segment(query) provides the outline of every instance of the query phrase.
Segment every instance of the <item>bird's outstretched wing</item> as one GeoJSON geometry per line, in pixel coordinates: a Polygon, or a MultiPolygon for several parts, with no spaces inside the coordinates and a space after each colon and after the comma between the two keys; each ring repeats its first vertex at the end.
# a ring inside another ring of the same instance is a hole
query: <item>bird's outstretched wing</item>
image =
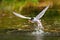
{"type": "Polygon", "coordinates": [[[44,9],[34,18],[39,19],[45,14],[45,13],[49,7],[49,5],[44,9]]]}
{"type": "Polygon", "coordinates": [[[13,14],[21,18],[30,19],[32,19],[30,17],[26,17],[22,15],[15,12],[13,12],[13,14]]]}

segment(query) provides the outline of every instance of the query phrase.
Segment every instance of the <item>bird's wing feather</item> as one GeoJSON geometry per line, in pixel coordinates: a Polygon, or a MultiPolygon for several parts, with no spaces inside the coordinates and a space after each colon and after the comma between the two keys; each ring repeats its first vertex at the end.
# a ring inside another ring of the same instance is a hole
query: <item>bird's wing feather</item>
{"type": "Polygon", "coordinates": [[[39,19],[45,14],[45,13],[49,7],[49,5],[44,9],[34,18],[39,19]]]}
{"type": "Polygon", "coordinates": [[[13,12],[13,14],[21,18],[30,19],[32,19],[30,17],[26,17],[22,15],[15,12],[13,12]]]}

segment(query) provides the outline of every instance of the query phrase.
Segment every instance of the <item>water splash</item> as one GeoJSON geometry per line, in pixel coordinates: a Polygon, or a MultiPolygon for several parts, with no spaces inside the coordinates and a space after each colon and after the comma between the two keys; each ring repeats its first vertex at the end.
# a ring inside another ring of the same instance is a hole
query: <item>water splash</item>
{"type": "Polygon", "coordinates": [[[37,30],[34,32],[31,33],[34,34],[42,34],[43,36],[44,32],[43,30],[37,30]]]}
{"type": "Polygon", "coordinates": [[[33,32],[31,33],[33,34],[43,34],[44,33],[43,29],[44,31],[44,28],[41,23],[41,21],[39,25],[38,23],[38,26],[34,29],[37,31],[33,32]]]}
{"type": "Polygon", "coordinates": [[[40,29],[41,30],[37,30],[34,32],[32,32],[32,36],[33,34],[36,38],[36,40],[43,40],[44,36],[44,31],[40,29]]]}

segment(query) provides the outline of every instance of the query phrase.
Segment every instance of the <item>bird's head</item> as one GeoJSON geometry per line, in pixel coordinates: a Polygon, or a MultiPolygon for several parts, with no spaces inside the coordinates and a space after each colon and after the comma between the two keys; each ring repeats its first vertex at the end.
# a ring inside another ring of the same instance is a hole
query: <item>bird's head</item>
{"type": "Polygon", "coordinates": [[[34,23],[33,20],[35,18],[32,17],[29,21],[28,19],[29,22],[34,23]]]}

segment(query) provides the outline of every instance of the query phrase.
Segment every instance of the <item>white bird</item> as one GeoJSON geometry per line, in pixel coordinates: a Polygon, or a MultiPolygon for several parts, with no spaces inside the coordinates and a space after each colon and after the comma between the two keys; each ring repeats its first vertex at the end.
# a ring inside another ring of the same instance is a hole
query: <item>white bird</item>
{"type": "Polygon", "coordinates": [[[26,17],[22,15],[15,12],[13,12],[13,14],[21,18],[29,19],[30,22],[35,23],[36,22],[38,26],[37,29],[40,29],[38,28],[43,29],[44,29],[42,25],[40,20],[38,19],[42,18],[45,13],[49,7],[49,5],[41,11],[37,16],[32,18],[30,17],[26,17]]]}

